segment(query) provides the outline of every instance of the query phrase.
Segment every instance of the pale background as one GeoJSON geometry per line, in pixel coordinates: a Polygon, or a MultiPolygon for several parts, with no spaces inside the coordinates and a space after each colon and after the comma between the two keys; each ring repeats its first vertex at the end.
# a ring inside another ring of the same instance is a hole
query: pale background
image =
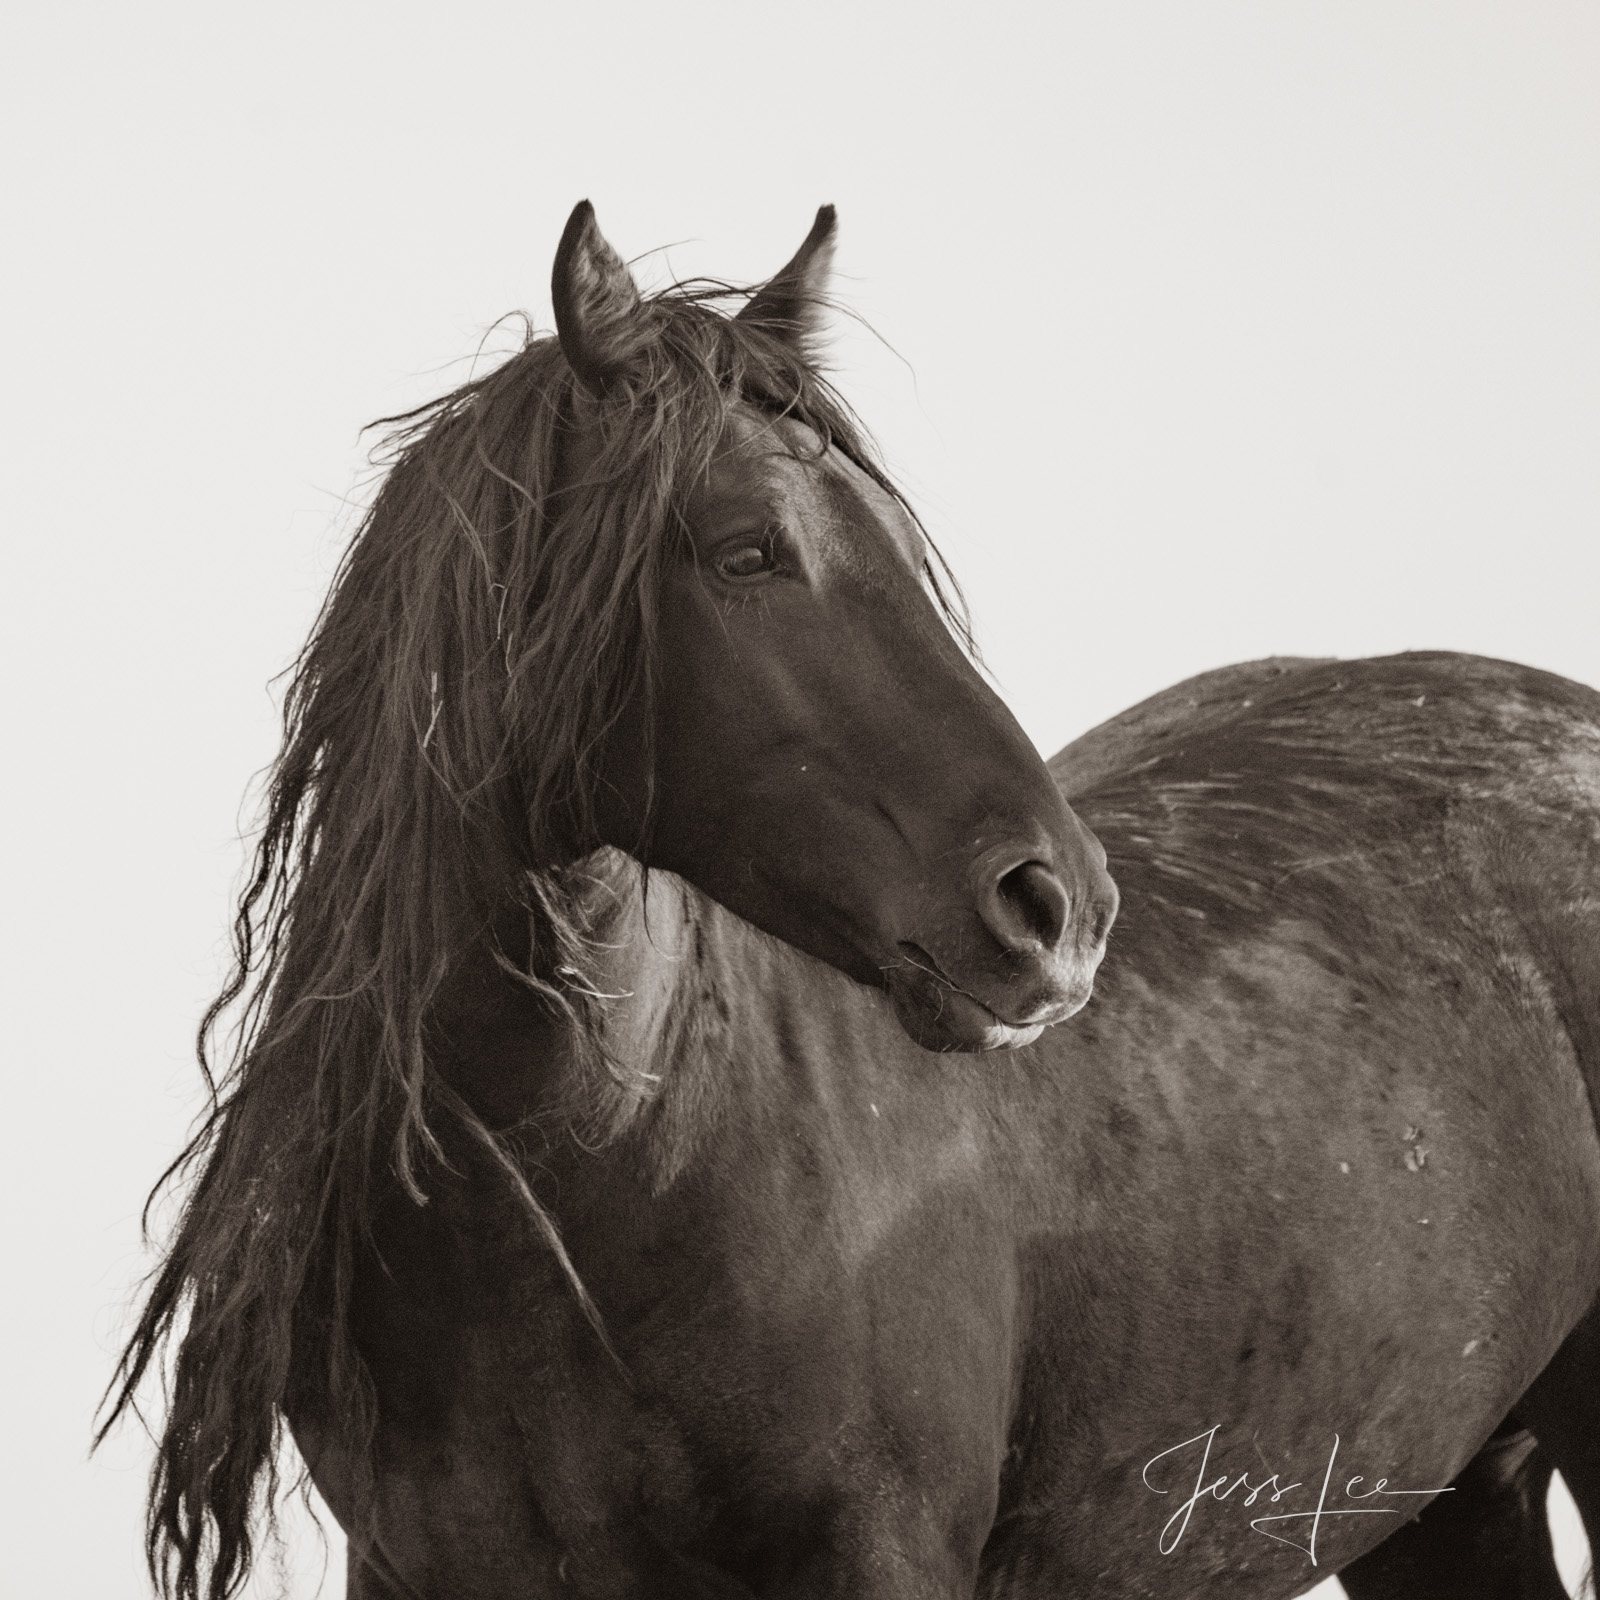
{"type": "MultiPolygon", "coordinates": [[[[1137,698],[1209,666],[1273,652],[1352,655],[1434,645],[1517,658],[1600,685],[1600,11],[1594,4],[1315,0],[1269,3],[657,5],[50,5],[11,11],[0,90],[4,167],[3,420],[6,1036],[3,1595],[135,1598],[145,1449],[132,1431],[87,1462],[89,1422],[141,1263],[137,1209],[199,1103],[189,1034],[219,978],[245,782],[274,753],[274,707],[264,686],[302,641],[363,489],[361,424],[459,382],[485,328],[515,306],[546,320],[549,258],[572,202],[587,194],[625,255],[672,244],[641,272],[763,277],[788,257],[823,200],[841,210],[840,291],[886,341],[847,331],[836,351],[843,380],[967,584],[994,674],[1045,753],[1137,698]]],[[[290,1582],[306,1595],[317,1558],[298,1541],[290,1582]]]]}

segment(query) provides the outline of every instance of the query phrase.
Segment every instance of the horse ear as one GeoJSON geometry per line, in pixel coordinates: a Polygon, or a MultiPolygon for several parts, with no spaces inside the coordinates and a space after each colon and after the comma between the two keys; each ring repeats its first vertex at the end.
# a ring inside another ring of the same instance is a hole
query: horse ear
{"type": "Polygon", "coordinates": [[[834,205],[821,206],[810,232],[791,261],[763,287],[739,313],[737,320],[753,323],[772,332],[806,355],[808,341],[820,334],[836,238],[837,220],[834,205]]]}
{"type": "Polygon", "coordinates": [[[566,359],[585,386],[598,395],[622,368],[648,341],[650,331],[638,289],[627,267],[601,234],[590,201],[583,200],[573,209],[557,249],[552,276],[552,295],[558,339],[566,359]]]}

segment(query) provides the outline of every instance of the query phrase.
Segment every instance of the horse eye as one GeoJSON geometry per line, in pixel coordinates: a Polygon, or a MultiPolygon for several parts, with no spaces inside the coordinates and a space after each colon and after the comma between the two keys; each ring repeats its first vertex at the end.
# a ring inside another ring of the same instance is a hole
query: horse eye
{"type": "Polygon", "coordinates": [[[751,545],[737,548],[717,560],[717,569],[725,577],[733,579],[752,578],[774,569],[775,562],[770,551],[762,545],[751,545]]]}

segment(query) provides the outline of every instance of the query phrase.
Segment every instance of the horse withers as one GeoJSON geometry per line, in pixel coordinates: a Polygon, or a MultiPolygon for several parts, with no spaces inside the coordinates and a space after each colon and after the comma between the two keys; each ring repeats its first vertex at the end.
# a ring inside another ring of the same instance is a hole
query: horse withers
{"type": "Polygon", "coordinates": [[[171,1341],[170,1401],[151,1494],[151,1564],[177,1594],[219,1600],[251,1562],[254,1518],[286,1421],[350,1542],[350,1593],[363,1596],[1290,1595],[1341,1567],[1361,1600],[1444,1568],[1447,1504],[1506,1553],[1477,1576],[1537,1589],[1553,1571],[1527,1483],[1558,1464],[1592,1527],[1600,1503],[1591,1307],[1600,1284],[1600,1157],[1592,1106],[1600,1055],[1600,701],[1528,669],[1446,655],[1231,669],[1161,695],[1044,765],[966,657],[939,563],[810,354],[834,229],[829,209],[786,269],[729,316],[714,284],[642,296],[581,205],[556,255],[556,334],[399,426],[395,461],[300,663],[224,1007],[244,997],[244,1027],[216,1108],[186,1157],[197,1176],[125,1361],[121,1404],[171,1341]]]}

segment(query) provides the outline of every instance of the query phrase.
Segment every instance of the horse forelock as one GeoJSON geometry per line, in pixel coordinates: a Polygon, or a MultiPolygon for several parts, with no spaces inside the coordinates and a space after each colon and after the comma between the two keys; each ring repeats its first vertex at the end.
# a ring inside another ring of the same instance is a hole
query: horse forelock
{"type": "Polygon", "coordinates": [[[234,922],[235,969],[201,1026],[201,1065],[220,1057],[210,1112],[167,1178],[198,1174],[114,1381],[106,1428],[129,1406],[148,1371],[171,1355],[168,1418],[153,1477],[146,1545],[163,1592],[219,1600],[251,1565],[253,1519],[273,1490],[285,1408],[320,1420],[360,1463],[375,1417],[372,1385],[349,1333],[350,1296],[373,1189],[388,1162],[420,1203],[426,1163],[443,1160],[430,1118],[457,1117],[474,1140],[499,1143],[439,1077],[428,1050],[430,1013],[464,953],[488,945],[508,976],[541,992],[603,1067],[602,1017],[590,998],[583,888],[569,866],[597,844],[594,801],[602,746],[630,692],[653,692],[656,601],[665,564],[678,554],[685,497],[710,466],[732,405],[795,417],[891,487],[847,407],[799,352],[759,324],[736,323],[717,308],[723,285],[680,285],[644,303],[653,334],[604,397],[585,397],[552,336],[535,337],[495,371],[388,425],[387,476],[348,550],[285,694],[283,747],[273,770],[254,868],[234,922]],[[525,949],[496,943],[508,920],[530,930],[525,949]],[[576,428],[584,429],[584,472],[567,473],[576,428]]]}

